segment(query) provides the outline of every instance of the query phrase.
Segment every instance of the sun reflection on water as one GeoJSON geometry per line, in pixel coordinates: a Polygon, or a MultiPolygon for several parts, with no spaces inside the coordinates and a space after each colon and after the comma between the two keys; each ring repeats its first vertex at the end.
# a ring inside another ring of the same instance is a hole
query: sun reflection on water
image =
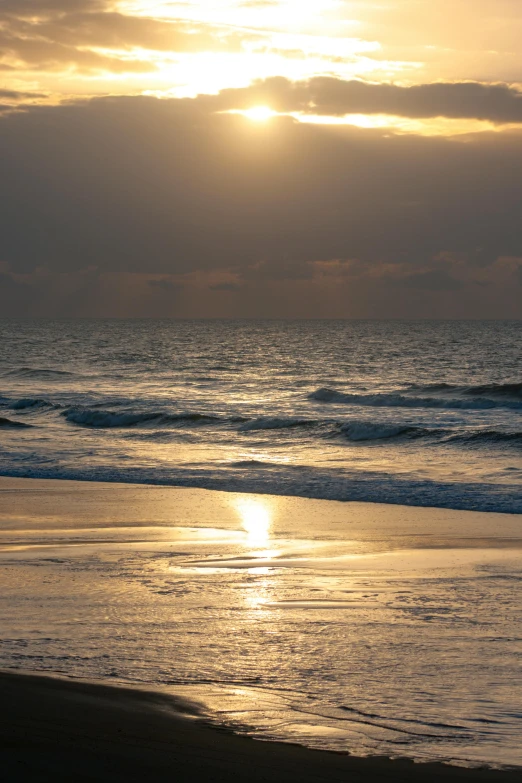
{"type": "Polygon", "coordinates": [[[266,546],[270,539],[271,515],[269,506],[261,500],[244,496],[246,497],[239,497],[235,500],[234,505],[240,516],[242,525],[247,535],[247,541],[249,545],[257,547],[262,547],[266,546]]]}

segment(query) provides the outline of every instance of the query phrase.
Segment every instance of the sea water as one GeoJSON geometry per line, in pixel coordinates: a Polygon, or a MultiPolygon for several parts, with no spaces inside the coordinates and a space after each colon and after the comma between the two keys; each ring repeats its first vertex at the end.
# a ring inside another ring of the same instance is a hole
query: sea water
{"type": "Polygon", "coordinates": [[[152,483],[344,500],[353,500],[521,513],[522,506],[522,322],[340,321],[242,321],[110,320],[42,321],[0,320],[0,475],[152,483]]]}
{"type": "Polygon", "coordinates": [[[333,750],[497,766],[521,765],[522,648],[521,325],[515,322],[359,322],[13,321],[1,321],[0,388],[0,475],[82,481],[32,482],[22,488],[0,483],[0,666],[171,689],[197,701],[211,720],[263,739],[281,739],[333,750]],[[195,486],[229,492],[200,492],[195,486]]]}

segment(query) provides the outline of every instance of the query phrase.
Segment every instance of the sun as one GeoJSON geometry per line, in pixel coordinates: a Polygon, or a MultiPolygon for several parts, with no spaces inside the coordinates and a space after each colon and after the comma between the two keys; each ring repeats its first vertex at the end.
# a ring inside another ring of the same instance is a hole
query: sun
{"type": "Polygon", "coordinates": [[[278,113],[266,106],[256,106],[242,112],[246,117],[254,121],[262,122],[266,121],[278,113]]]}

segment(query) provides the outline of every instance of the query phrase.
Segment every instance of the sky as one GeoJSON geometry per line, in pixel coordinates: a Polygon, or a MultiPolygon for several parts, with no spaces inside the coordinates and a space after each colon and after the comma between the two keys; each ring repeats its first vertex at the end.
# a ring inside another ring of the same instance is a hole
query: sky
{"type": "Polygon", "coordinates": [[[183,3],[145,0],[0,0],[0,315],[41,317],[478,318],[522,318],[522,2],[515,0],[201,0],[183,3]]]}

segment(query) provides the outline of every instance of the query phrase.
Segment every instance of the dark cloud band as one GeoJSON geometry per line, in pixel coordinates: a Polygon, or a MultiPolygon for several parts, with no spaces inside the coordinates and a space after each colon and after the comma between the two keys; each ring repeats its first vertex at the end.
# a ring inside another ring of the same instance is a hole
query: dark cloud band
{"type": "Polygon", "coordinates": [[[222,90],[218,96],[208,98],[208,104],[218,110],[246,109],[257,104],[266,104],[281,112],[299,112],[318,115],[342,116],[348,114],[383,114],[414,118],[425,118],[442,117],[460,119],[488,120],[494,123],[522,123],[522,90],[506,84],[490,84],[477,82],[437,83],[423,84],[407,87],[390,84],[376,84],[354,80],[347,81],[335,78],[319,77],[304,81],[293,82],[281,77],[277,77],[258,82],[246,88],[222,90]]]}
{"type": "Polygon", "coordinates": [[[358,259],[370,264],[393,263],[422,264],[444,250],[461,253],[465,263],[486,264],[500,255],[522,256],[522,136],[519,132],[479,134],[465,141],[392,135],[385,131],[365,131],[347,126],[337,128],[306,125],[284,116],[259,125],[240,116],[210,112],[206,98],[191,100],[164,100],[130,97],[99,99],[71,105],[30,107],[0,118],[0,234],[2,238],[2,260],[22,272],[42,265],[58,270],[82,269],[94,264],[107,270],[161,274],[237,266],[245,270],[258,262],[269,262],[268,275],[306,276],[306,264],[326,259],[358,259]]]}

